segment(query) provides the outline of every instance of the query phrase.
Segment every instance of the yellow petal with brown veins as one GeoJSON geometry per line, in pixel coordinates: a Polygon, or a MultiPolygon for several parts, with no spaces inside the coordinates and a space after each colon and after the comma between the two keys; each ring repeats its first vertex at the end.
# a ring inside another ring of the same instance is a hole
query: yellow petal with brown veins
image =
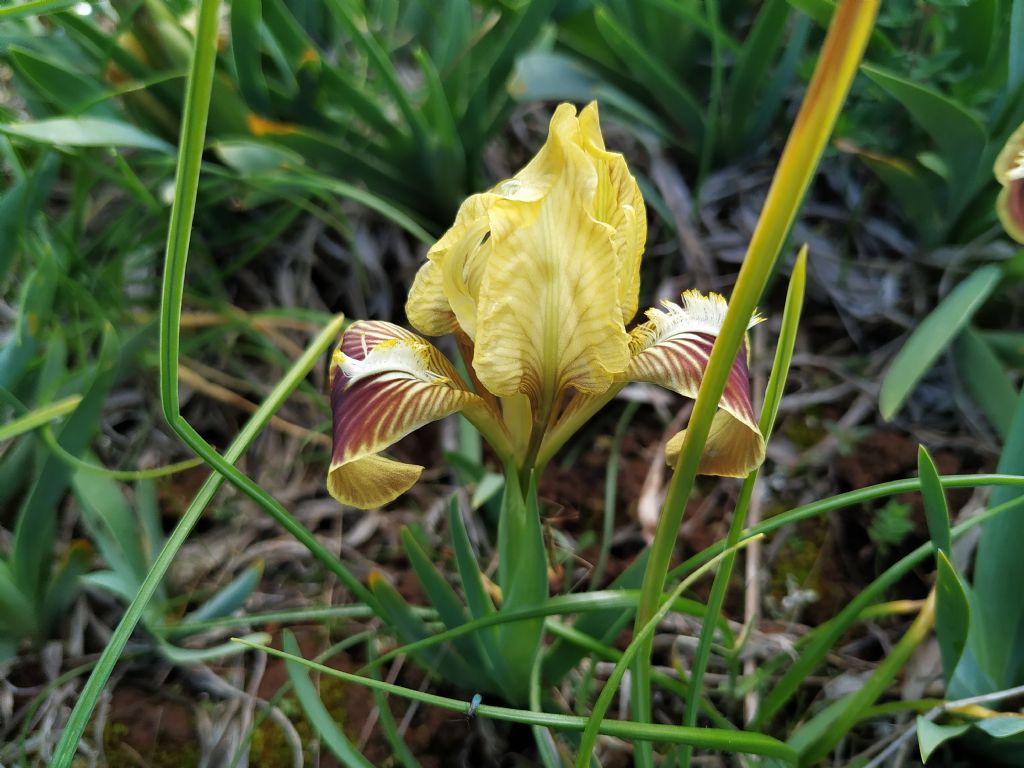
{"type": "Polygon", "coordinates": [[[421,426],[450,414],[468,409],[485,409],[482,399],[467,389],[447,359],[434,347],[417,335],[390,323],[374,321],[355,322],[346,330],[332,359],[331,378],[334,447],[327,483],[329,492],[339,502],[366,509],[383,505],[395,499],[414,484],[422,471],[422,466],[402,463],[379,455],[381,451],[421,426]]]}
{"type": "MultiPolygon", "coordinates": [[[[689,398],[696,398],[715,341],[727,309],[725,299],[717,294],[704,295],[696,291],[684,292],[681,304],[665,301],[662,308],[647,311],[648,321],[633,330],[631,345],[633,357],[624,375],[625,379],[655,383],[689,398]]],[[[745,343],[733,365],[698,468],[699,474],[743,477],[760,465],[764,458],[765,444],[754,417],[750,395],[745,343]]],[[[666,448],[666,460],[674,466],[685,434],[684,429],[671,439],[666,448]]],[[[761,321],[756,315],[750,325],[761,321]]]]}

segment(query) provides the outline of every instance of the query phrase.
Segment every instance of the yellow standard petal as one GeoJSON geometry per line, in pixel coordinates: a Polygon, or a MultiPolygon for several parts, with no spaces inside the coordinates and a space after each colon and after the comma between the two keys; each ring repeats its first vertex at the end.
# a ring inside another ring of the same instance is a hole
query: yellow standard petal
{"type": "Polygon", "coordinates": [[[1024,243],[1024,123],[1014,133],[996,160],[994,172],[998,180],[1003,187],[997,201],[997,212],[1008,234],[1020,243],[1024,243]]]}
{"type": "Polygon", "coordinates": [[[561,391],[570,386],[582,392],[604,392],[630,360],[625,325],[636,312],[641,257],[646,237],[646,215],[640,191],[620,154],[607,151],[601,134],[596,104],[588,105],[577,118],[575,107],[563,103],[552,117],[548,139],[534,158],[512,178],[464,201],[454,224],[430,250],[405,307],[412,326],[429,335],[451,332],[456,323],[474,343],[474,373],[484,388],[501,397],[528,395],[535,413],[540,406],[551,407],[561,391]]]}
{"type": "MultiPolygon", "coordinates": [[[[706,296],[697,291],[684,292],[681,304],[663,301],[663,309],[652,309],[647,312],[648,321],[635,328],[631,335],[632,359],[624,375],[627,379],[654,383],[690,398],[696,397],[716,338],[727,310],[726,300],[715,292],[706,296]]],[[[755,420],[751,404],[746,346],[745,342],[731,370],[698,470],[700,474],[736,477],[743,477],[760,465],[764,458],[765,444],[755,420]]],[[[686,430],[671,438],[666,450],[666,459],[671,465],[675,464],[686,430]]],[[[762,320],[756,315],[750,326],[762,320]]]]}
{"type": "Polygon", "coordinates": [[[334,448],[327,484],[329,492],[338,502],[366,509],[380,506],[395,499],[415,483],[423,468],[380,456],[380,452],[420,426],[458,411],[484,407],[481,399],[466,388],[448,361],[438,350],[416,334],[386,322],[366,321],[352,324],[345,332],[332,360],[331,373],[334,448]]]}
{"type": "MultiPolygon", "coordinates": [[[[488,210],[490,224],[489,255],[479,292],[475,368],[478,378],[488,390],[504,398],[521,392],[529,397],[534,408],[551,406],[559,393],[569,386],[583,392],[604,392],[629,361],[628,340],[623,321],[624,290],[620,290],[620,277],[635,282],[632,250],[625,268],[617,248],[617,227],[608,220],[615,214],[613,203],[599,200],[599,192],[609,196],[609,171],[587,151],[588,145],[573,106],[561,105],[554,114],[546,144],[526,169],[503,189],[524,179],[523,188],[514,190],[518,196],[496,200],[488,210]],[[540,198],[535,194],[550,185],[540,198]]],[[[636,249],[635,235],[629,248],[636,249]]]]}

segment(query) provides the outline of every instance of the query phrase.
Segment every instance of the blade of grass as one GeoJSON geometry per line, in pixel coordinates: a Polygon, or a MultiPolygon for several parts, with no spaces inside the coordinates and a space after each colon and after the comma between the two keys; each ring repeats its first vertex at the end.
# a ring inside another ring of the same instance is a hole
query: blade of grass
{"type": "MultiPolygon", "coordinates": [[[[739,543],[759,471],[755,470],[743,480],[726,541],[726,547],[734,552],[725,556],[714,580],[692,668],[683,725],[693,726],[697,725],[698,707],[702,697],[703,678],[710,656],[715,629],[724,604],[735,561],[735,549],[739,543]]],[[[801,315],[806,284],[807,245],[804,245],[799,252],[788,288],[779,340],[768,382],[759,424],[759,428],[767,444],[771,436],[788,375],[801,315]]],[[[680,757],[682,768],[688,768],[692,759],[692,750],[683,746],[680,757]]]]}
{"type": "Polygon", "coordinates": [[[61,11],[77,4],[81,0],[33,0],[33,1],[9,6],[5,8],[0,8],[0,21],[7,21],[34,16],[40,16],[61,11]]]}
{"type": "Polygon", "coordinates": [[[893,418],[918,382],[931,366],[942,351],[947,347],[983,304],[999,282],[1002,272],[996,265],[987,265],[977,269],[950,292],[915,329],[893,360],[883,379],[879,396],[879,407],[883,417],[888,420],[893,418]]]}
{"type": "MultiPolygon", "coordinates": [[[[729,307],[706,368],[658,525],[642,590],[643,597],[634,623],[638,632],[657,609],[684,511],[707,437],[733,363],[743,341],[750,320],[813,175],[856,71],[872,28],[879,4],[878,0],[843,0],[836,10],[812,79],[779,163],[729,303],[729,307]]],[[[634,718],[645,722],[650,719],[650,665],[652,646],[648,641],[641,650],[632,675],[634,718]]],[[[638,745],[638,765],[651,765],[649,746],[638,745]]]]}
{"type": "MultiPolygon", "coordinates": [[[[151,598],[158,588],[185,540],[225,479],[221,474],[213,473],[204,483],[175,526],[110,638],[76,703],[54,752],[52,768],[67,768],[71,765],[81,737],[109,677],[151,598]]],[[[340,332],[344,318],[339,317],[327,325],[254,413],[225,452],[226,459],[231,462],[238,461],[269,421],[271,417],[334,342],[340,332]]]]}
{"type": "MultiPolygon", "coordinates": [[[[353,768],[373,768],[373,764],[364,757],[338,727],[330,713],[322,702],[318,693],[310,678],[306,666],[286,657],[285,663],[290,681],[301,706],[314,732],[319,738],[344,765],[353,768]]],[[[281,638],[285,650],[293,657],[299,655],[299,648],[294,636],[289,630],[285,630],[281,638]]],[[[244,644],[256,647],[255,643],[247,642],[244,644]]]]}
{"type": "Polygon", "coordinates": [[[908,630],[888,653],[861,689],[844,701],[837,716],[819,739],[801,752],[800,763],[801,767],[818,765],[847,734],[860,717],[863,711],[885,692],[900,669],[906,664],[914,650],[919,646],[934,625],[935,613],[935,592],[933,588],[920,612],[908,630]]]}
{"type": "Polygon", "coordinates": [[[37,407],[20,417],[0,426],[0,442],[6,441],[28,432],[59,418],[73,411],[78,406],[82,399],[82,395],[72,395],[46,405],[37,407]]]}
{"type": "Polygon", "coordinates": [[[920,444],[918,452],[918,468],[927,526],[931,540],[937,550],[943,552],[948,559],[951,555],[950,517],[946,498],[939,480],[939,475],[933,460],[924,446],[920,444]]]}
{"type": "Polygon", "coordinates": [[[160,363],[160,397],[163,414],[172,430],[199,456],[233,485],[262,507],[280,525],[301,543],[361,601],[372,606],[377,605],[374,597],[328,549],[322,544],[274,498],[216,451],[181,414],[178,387],[180,356],[180,328],[186,268],[197,197],[205,134],[217,54],[219,0],[201,0],[195,37],[196,41],[188,81],[173,202],[171,211],[161,298],[159,359],[160,363]]]}
{"type": "MultiPolygon", "coordinates": [[[[379,721],[382,731],[392,750],[394,756],[404,768],[421,768],[420,764],[412,753],[399,732],[386,697],[383,691],[375,688],[372,691],[375,704],[379,712],[379,721]]],[[[372,661],[376,657],[375,637],[368,637],[365,645],[368,660],[372,661]]],[[[371,674],[377,680],[378,675],[375,669],[371,674]]]]}
{"type": "MultiPolygon", "coordinates": [[[[582,736],[576,762],[576,768],[588,768],[598,734],[598,730],[626,671],[634,658],[643,646],[653,635],[658,626],[684,591],[705,573],[712,569],[723,558],[733,555],[740,548],[751,543],[756,539],[749,539],[740,544],[735,544],[687,576],[680,583],[641,629],[637,632],[617,663],[605,684],[593,708],[582,736]]],[[[720,748],[728,752],[746,752],[746,734],[738,731],[734,733],[737,740],[732,744],[724,745],[720,748]]],[[[790,762],[796,756],[789,756],[790,762]]]]}
{"type": "MultiPolygon", "coordinates": [[[[812,641],[803,647],[799,657],[764,699],[751,725],[755,729],[763,729],[795,692],[806,677],[822,663],[832,647],[848,629],[850,625],[871,602],[882,597],[886,590],[935,551],[931,541],[921,545],[889,568],[860,592],[834,617],[818,629],[812,641]]],[[[951,532],[954,540],[967,530],[988,520],[1002,516],[1007,512],[1024,505],[1024,497],[1020,497],[995,507],[953,528],[951,532]]]]}
{"type": "MultiPolygon", "coordinates": [[[[551,597],[542,605],[514,612],[500,613],[475,619],[455,629],[442,632],[388,652],[362,670],[366,671],[406,653],[446,642],[461,635],[499,624],[543,616],[577,613],[581,614],[635,609],[639,594],[637,590],[612,589],[578,594],[551,597]]],[[[772,531],[810,517],[884,497],[919,490],[921,484],[915,479],[894,481],[801,507],[776,516],[744,532],[743,540],[772,531]]],[[[864,609],[892,583],[932,552],[931,543],[916,549],[871,585],[878,590],[861,601],[849,617],[848,622],[857,618],[864,609]]],[[[975,476],[965,475],[940,478],[945,487],[975,487],[983,485],[998,485],[1024,487],[1024,477],[991,475],[975,476]]],[[[973,527],[1014,508],[1014,504],[1024,504],[1024,496],[1012,503],[1000,505],[954,528],[951,532],[954,539],[973,527]]],[[[725,541],[719,541],[673,570],[673,579],[685,574],[723,551],[725,541]]],[[[694,613],[692,601],[677,601],[675,610],[694,613]]],[[[822,651],[820,659],[835,640],[822,651]]],[[[835,626],[830,622],[825,627],[831,628],[835,626]]]]}
{"type": "MultiPolygon", "coordinates": [[[[699,747],[715,750],[727,749],[735,743],[736,731],[724,729],[704,728],[691,729],[677,726],[614,720],[603,720],[599,729],[600,734],[621,738],[670,743],[689,743],[699,747]]],[[[377,689],[428,705],[468,715],[470,702],[429,693],[342,671],[298,657],[276,649],[251,643],[235,638],[236,642],[279,658],[292,661],[347,682],[377,689]]],[[[481,704],[475,708],[475,715],[509,722],[546,727],[571,732],[582,732],[587,725],[587,718],[576,716],[525,710],[481,704]]],[[[793,756],[792,748],[769,736],[757,733],[745,733],[745,745],[751,753],[788,760],[793,756]]]]}
{"type": "Polygon", "coordinates": [[[590,578],[591,588],[598,587],[603,579],[609,556],[614,529],[620,451],[625,432],[639,406],[639,402],[631,401],[626,405],[615,427],[605,477],[604,504],[600,550],[598,559],[590,578]]]}

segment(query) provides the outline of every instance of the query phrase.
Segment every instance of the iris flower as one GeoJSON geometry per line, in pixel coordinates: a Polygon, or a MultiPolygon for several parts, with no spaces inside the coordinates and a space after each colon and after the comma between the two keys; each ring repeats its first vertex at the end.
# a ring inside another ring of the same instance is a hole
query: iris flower
{"type": "Polygon", "coordinates": [[[1014,133],[996,160],[994,171],[997,179],[1003,187],[997,202],[997,211],[1006,230],[1017,242],[1024,243],[1024,123],[1014,133]]]}
{"type": "MultiPolygon", "coordinates": [[[[415,483],[423,468],[384,457],[383,450],[422,425],[456,412],[462,413],[526,483],[583,423],[630,381],[650,382],[694,399],[727,309],[722,296],[691,291],[646,312],[646,320],[627,330],[637,311],[641,261],[647,229],[644,201],[622,155],[606,150],[595,103],[580,111],[565,103],[552,116],[547,141],[533,159],[512,178],[464,201],[451,228],[431,247],[410,291],[406,308],[409,321],[423,336],[384,321],[359,321],[347,328],[331,362],[331,395],[334,418],[334,448],[328,479],[329,492],[341,503],[369,509],[392,501],[415,483]],[[465,362],[469,380],[425,337],[453,334],[465,362]]],[[[751,408],[746,344],[733,366],[699,469],[702,474],[742,477],[763,461],[764,443],[751,408]]],[[[674,464],[684,432],[669,441],[666,459],[674,464]]]]}

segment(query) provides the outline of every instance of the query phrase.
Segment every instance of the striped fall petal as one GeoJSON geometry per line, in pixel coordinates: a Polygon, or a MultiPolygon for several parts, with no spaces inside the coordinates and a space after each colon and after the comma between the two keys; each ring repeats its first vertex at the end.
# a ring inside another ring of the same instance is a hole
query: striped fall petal
{"type": "Polygon", "coordinates": [[[997,158],[994,168],[995,176],[1003,187],[997,202],[997,212],[1008,234],[1020,243],[1024,243],[1024,123],[1015,132],[997,158]]]}
{"type": "MultiPolygon", "coordinates": [[[[664,300],[662,309],[654,308],[647,311],[648,321],[633,329],[631,336],[632,359],[622,378],[653,383],[691,398],[696,398],[714,343],[726,314],[727,304],[723,296],[713,293],[706,296],[697,291],[686,291],[680,304],[664,300]]],[[[746,342],[733,365],[698,468],[699,474],[735,477],[744,477],[760,465],[764,457],[765,443],[756,423],[751,405],[746,342]]],[[[666,448],[666,460],[674,466],[685,434],[684,429],[671,439],[666,448]]],[[[763,319],[756,315],[751,322],[751,327],[763,319]]]]}
{"type": "Polygon", "coordinates": [[[393,324],[379,321],[354,322],[346,331],[332,358],[331,376],[334,446],[327,486],[331,495],[341,503],[365,509],[377,507],[392,501],[411,487],[420,476],[423,467],[400,462],[381,456],[380,452],[419,427],[453,413],[469,409],[485,409],[483,401],[466,387],[446,357],[422,337],[393,324]]]}

